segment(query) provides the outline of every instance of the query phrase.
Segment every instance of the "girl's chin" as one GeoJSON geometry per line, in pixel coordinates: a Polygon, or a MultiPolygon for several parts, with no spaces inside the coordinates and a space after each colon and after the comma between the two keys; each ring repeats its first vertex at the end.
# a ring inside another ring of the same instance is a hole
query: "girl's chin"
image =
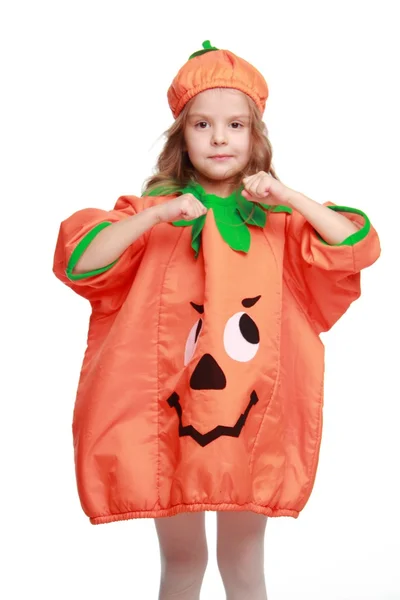
{"type": "Polygon", "coordinates": [[[209,168],[205,170],[200,172],[204,177],[212,179],[222,180],[230,178],[234,178],[239,173],[240,169],[236,169],[228,168],[225,164],[225,166],[221,164],[216,166],[210,170],[209,168]]]}

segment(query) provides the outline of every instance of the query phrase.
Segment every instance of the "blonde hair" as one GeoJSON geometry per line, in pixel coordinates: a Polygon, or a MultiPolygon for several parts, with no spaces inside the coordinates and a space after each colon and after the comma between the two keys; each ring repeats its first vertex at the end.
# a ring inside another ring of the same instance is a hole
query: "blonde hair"
{"type": "MultiPolygon", "coordinates": [[[[159,188],[160,195],[173,194],[178,192],[192,181],[196,181],[196,172],[184,147],[184,132],[192,99],[185,106],[172,125],[163,135],[166,136],[166,141],[157,161],[154,174],[146,179],[142,187],[142,196],[154,193],[159,188]]],[[[279,180],[272,165],[272,146],[268,138],[268,130],[254,101],[245,94],[250,110],[251,144],[250,153],[250,159],[246,167],[237,174],[235,184],[239,187],[243,178],[256,173],[262,170],[279,180]]]]}

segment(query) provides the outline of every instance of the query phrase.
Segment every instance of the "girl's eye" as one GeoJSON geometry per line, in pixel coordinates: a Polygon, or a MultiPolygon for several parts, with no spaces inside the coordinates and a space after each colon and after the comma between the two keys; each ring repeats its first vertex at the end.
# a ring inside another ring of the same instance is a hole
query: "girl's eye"
{"type": "MultiPolygon", "coordinates": [[[[234,122],[233,121],[232,126],[235,125],[238,127],[233,127],[234,129],[238,129],[243,127],[244,126],[240,123],[238,122],[234,122]]],[[[200,122],[196,124],[196,127],[200,126],[204,124],[207,125],[207,122],[200,122]]],[[[199,127],[202,129],[204,129],[204,127],[199,127]]]]}

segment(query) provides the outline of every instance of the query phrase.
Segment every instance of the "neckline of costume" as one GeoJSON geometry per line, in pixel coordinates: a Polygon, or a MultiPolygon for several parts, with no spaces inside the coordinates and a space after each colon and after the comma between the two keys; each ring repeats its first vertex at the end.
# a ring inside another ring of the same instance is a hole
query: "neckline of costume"
{"type": "MultiPolygon", "coordinates": [[[[177,191],[172,192],[172,195],[190,193],[200,201],[209,209],[213,209],[216,226],[225,242],[234,250],[241,251],[247,253],[250,247],[251,237],[249,226],[264,228],[266,223],[266,208],[274,212],[286,212],[291,213],[292,209],[283,205],[272,206],[259,202],[252,202],[242,196],[243,185],[239,186],[232,194],[225,198],[212,194],[207,194],[203,187],[196,181],[190,180],[186,186],[177,191]]],[[[176,227],[192,226],[192,240],[191,245],[195,253],[195,258],[198,258],[201,242],[202,232],[206,219],[206,214],[191,220],[180,220],[170,223],[176,227]]],[[[160,195],[170,195],[167,189],[160,185],[147,195],[153,196],[160,195]]]]}
{"type": "Polygon", "coordinates": [[[199,183],[193,181],[188,184],[181,191],[182,194],[190,193],[203,203],[207,208],[211,208],[214,206],[236,207],[237,203],[239,199],[245,200],[241,193],[244,188],[243,184],[232,192],[229,196],[223,197],[213,194],[207,193],[199,183]]]}

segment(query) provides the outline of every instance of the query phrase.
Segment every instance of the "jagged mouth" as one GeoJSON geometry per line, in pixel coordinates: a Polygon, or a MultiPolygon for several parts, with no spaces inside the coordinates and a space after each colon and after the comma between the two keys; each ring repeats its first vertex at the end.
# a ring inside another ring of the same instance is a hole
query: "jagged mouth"
{"type": "Polygon", "coordinates": [[[179,395],[175,392],[173,392],[167,401],[170,407],[175,409],[177,413],[179,421],[179,437],[188,436],[193,438],[200,446],[204,447],[218,438],[224,436],[238,437],[246,421],[252,407],[257,403],[259,399],[256,392],[252,391],[249,402],[244,412],[240,416],[234,426],[229,426],[219,425],[208,432],[204,434],[200,433],[196,428],[191,425],[182,426],[182,409],[179,395]]]}

